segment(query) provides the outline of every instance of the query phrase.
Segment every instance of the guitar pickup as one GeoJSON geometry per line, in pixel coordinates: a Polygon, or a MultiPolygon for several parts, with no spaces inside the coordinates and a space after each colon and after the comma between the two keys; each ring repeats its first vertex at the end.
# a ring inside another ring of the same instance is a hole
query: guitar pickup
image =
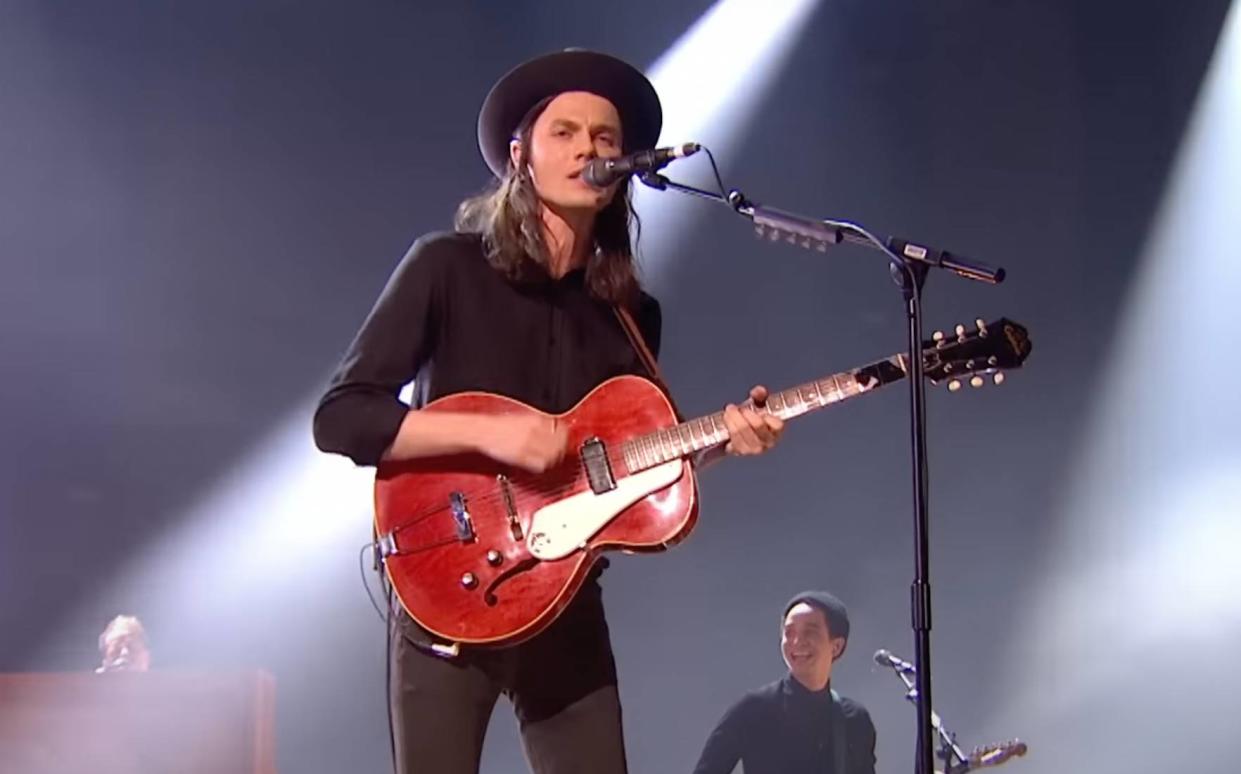
{"type": "Polygon", "coordinates": [[[616,489],[616,482],[607,455],[607,448],[601,440],[595,436],[584,441],[580,450],[580,457],[592,491],[596,494],[602,494],[616,489]]]}
{"type": "Polygon", "coordinates": [[[449,509],[455,525],[457,538],[462,542],[472,542],[475,538],[475,532],[465,498],[460,492],[453,491],[449,497],[449,509]]]}

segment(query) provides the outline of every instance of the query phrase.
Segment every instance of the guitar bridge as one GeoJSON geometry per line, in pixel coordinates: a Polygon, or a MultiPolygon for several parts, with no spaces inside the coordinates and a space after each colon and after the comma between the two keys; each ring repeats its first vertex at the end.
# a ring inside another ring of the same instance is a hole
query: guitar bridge
{"type": "Polygon", "coordinates": [[[514,541],[521,541],[523,537],[522,527],[519,518],[510,482],[506,475],[501,474],[496,477],[504,504],[511,535],[514,541]]]}
{"type": "Polygon", "coordinates": [[[581,460],[592,491],[596,494],[601,494],[614,490],[617,485],[607,455],[607,449],[603,442],[595,436],[583,441],[580,451],[581,460]]]}
{"type": "Polygon", "coordinates": [[[449,495],[449,507],[456,529],[456,536],[462,542],[470,542],[474,540],[475,534],[471,518],[464,495],[455,491],[449,495]]]}

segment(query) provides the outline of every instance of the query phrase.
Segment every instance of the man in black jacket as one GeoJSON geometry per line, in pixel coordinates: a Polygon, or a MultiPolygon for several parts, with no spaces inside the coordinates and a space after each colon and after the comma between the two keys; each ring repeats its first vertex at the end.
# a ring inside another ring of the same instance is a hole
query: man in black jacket
{"type": "Polygon", "coordinates": [[[740,760],[746,774],[874,774],[876,730],[864,706],[840,695],[830,687],[833,664],[844,653],[849,634],[849,622],[845,605],[828,592],[807,591],[797,595],[785,607],[782,626],[781,648],[789,673],[781,679],[747,694],[727,711],[708,738],[693,774],[729,774],[740,760]]]}
{"type": "MultiPolygon", "coordinates": [[[[627,178],[600,191],[581,176],[589,162],[655,147],[663,116],[657,93],[642,73],[621,60],[596,52],[572,50],[545,55],[522,64],[500,79],[485,99],[478,121],[480,151],[497,179],[493,189],[462,203],[454,232],[424,235],[402,260],[348,350],[314,416],[314,434],[320,449],[348,456],[360,465],[468,453],[481,454],[510,467],[536,473],[555,468],[566,454],[567,430],[554,416],[482,414],[418,410],[437,398],[475,390],[504,395],[553,415],[567,411],[604,380],[623,374],[649,375],[619,319],[628,313],[654,357],[658,357],[662,324],[659,304],[640,288],[635,270],[627,178]],[[416,388],[412,407],[401,402],[398,392],[413,379],[416,388]]],[[[498,697],[506,694],[515,708],[528,761],[536,774],[622,774],[626,771],[616,670],[598,582],[591,579],[546,631],[509,648],[464,647],[450,659],[406,613],[397,614],[392,638],[392,708],[397,766],[401,774],[475,774],[487,726],[498,697]]],[[[772,448],[783,427],[779,419],[744,405],[726,407],[727,453],[752,456],[772,448]]],[[[749,395],[761,407],[767,392],[758,386],[749,395]]]]}

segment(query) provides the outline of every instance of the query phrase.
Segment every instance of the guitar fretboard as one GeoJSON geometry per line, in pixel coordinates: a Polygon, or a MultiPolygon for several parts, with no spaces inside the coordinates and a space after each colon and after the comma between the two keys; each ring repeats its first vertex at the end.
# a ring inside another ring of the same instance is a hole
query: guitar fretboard
{"type": "MultiPolygon", "coordinates": [[[[755,410],[788,420],[861,394],[903,378],[906,374],[903,356],[896,355],[861,368],[836,374],[769,395],[765,405],[755,410]]],[[[623,458],[630,473],[634,473],[726,443],[730,437],[721,411],[631,439],[622,445],[623,458]]]]}

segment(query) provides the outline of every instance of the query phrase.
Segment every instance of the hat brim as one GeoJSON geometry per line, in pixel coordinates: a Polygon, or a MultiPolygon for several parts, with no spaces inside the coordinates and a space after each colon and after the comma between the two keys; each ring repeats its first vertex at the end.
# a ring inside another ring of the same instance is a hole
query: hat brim
{"type": "Polygon", "coordinates": [[[518,125],[534,106],[544,99],[566,92],[581,91],[592,93],[609,100],[615,107],[621,120],[625,153],[653,148],[658,140],[662,124],[662,107],[653,85],[640,71],[620,59],[593,51],[571,49],[538,57],[519,65],[501,78],[490,90],[480,111],[478,122],[478,139],[481,152],[488,166],[497,177],[503,177],[510,165],[509,145],[518,125]]]}

